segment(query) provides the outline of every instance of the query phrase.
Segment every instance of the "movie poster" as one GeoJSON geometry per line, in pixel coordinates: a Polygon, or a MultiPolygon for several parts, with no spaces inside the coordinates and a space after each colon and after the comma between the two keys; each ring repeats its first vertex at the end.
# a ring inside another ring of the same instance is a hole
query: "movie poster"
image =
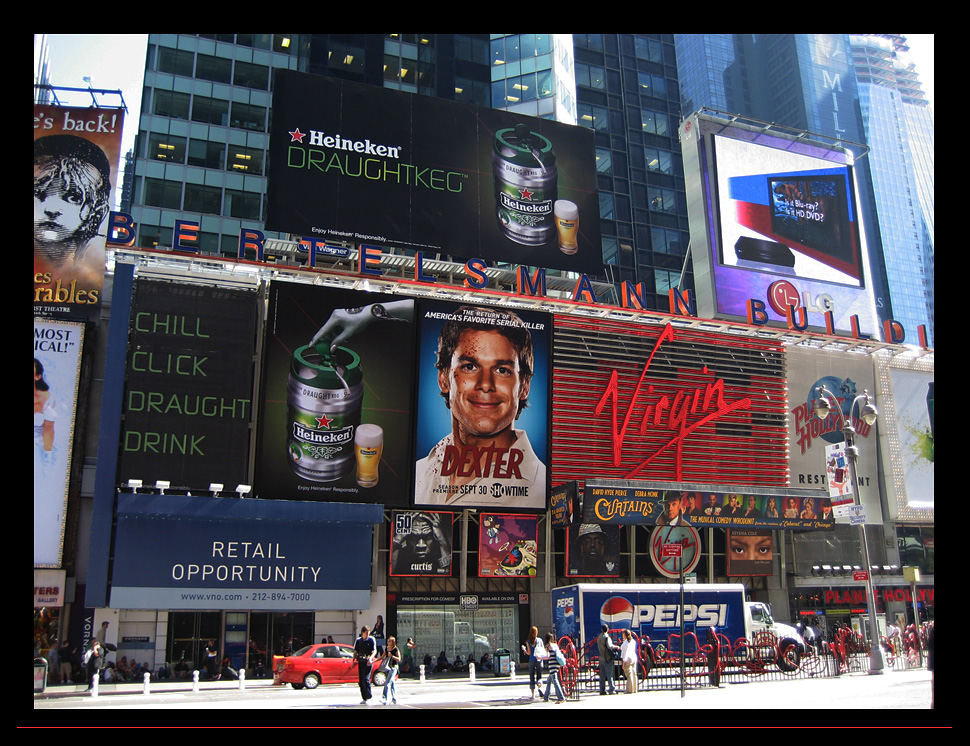
{"type": "Polygon", "coordinates": [[[473,508],[545,511],[547,502],[548,426],[550,395],[549,379],[550,317],[545,314],[440,302],[420,303],[416,452],[414,505],[456,509],[473,508]]]}
{"type": "Polygon", "coordinates": [[[537,571],[538,539],[538,516],[532,515],[492,514],[484,512],[481,516],[479,550],[479,577],[505,577],[509,576],[534,577],[537,571]]]}
{"type": "Polygon", "coordinates": [[[114,192],[119,182],[119,166],[124,111],[119,109],[75,108],[34,104],[34,275],[34,314],[49,316],[88,318],[99,312],[105,269],[105,240],[109,213],[114,205],[114,192]]]}

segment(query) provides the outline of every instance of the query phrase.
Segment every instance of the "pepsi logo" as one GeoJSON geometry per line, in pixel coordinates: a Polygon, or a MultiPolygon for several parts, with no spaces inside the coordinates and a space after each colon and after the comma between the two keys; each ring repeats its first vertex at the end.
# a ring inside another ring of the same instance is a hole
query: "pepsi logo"
{"type": "Polygon", "coordinates": [[[611,629],[632,629],[634,613],[634,606],[628,599],[621,597],[611,597],[604,602],[600,612],[600,618],[601,624],[605,624],[611,629]]]}

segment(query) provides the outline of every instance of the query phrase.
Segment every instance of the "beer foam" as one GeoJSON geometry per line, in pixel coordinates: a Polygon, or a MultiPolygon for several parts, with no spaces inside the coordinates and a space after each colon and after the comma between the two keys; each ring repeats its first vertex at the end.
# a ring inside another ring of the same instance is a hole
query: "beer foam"
{"type": "Polygon", "coordinates": [[[554,213],[557,218],[568,220],[574,220],[578,219],[579,213],[578,207],[574,202],[567,200],[556,200],[554,207],[554,213]]]}
{"type": "Polygon", "coordinates": [[[381,445],[383,441],[383,429],[379,426],[372,424],[363,424],[357,427],[355,435],[355,444],[362,447],[368,447],[372,448],[381,445]]]}

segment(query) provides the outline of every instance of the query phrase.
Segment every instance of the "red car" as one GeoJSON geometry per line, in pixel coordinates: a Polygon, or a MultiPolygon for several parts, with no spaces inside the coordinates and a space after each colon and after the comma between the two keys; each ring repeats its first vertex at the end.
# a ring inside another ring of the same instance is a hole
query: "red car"
{"type": "MultiPolygon", "coordinates": [[[[354,648],[348,645],[331,643],[306,646],[284,660],[283,671],[278,675],[281,682],[291,684],[294,689],[314,689],[322,683],[358,683],[358,667],[354,659],[354,648]]],[[[383,672],[375,673],[380,664],[379,659],[375,659],[372,668],[373,683],[377,686],[383,686],[386,682],[386,676],[383,672]]]]}

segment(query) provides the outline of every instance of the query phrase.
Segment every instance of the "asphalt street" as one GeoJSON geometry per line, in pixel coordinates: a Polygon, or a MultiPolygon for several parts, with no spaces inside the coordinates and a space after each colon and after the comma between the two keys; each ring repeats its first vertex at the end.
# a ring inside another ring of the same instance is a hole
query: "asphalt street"
{"type": "Polygon", "coordinates": [[[90,723],[128,725],[180,726],[181,722],[164,711],[183,711],[186,726],[199,727],[198,715],[205,717],[205,723],[279,727],[322,724],[311,714],[323,710],[333,713],[328,726],[359,724],[369,727],[449,726],[462,723],[470,727],[496,722],[493,715],[482,710],[503,709],[502,721],[516,725],[551,724],[583,726],[588,723],[663,727],[664,721],[657,713],[690,711],[690,718],[676,717],[677,727],[730,727],[737,724],[719,717],[698,717],[701,713],[718,710],[752,711],[746,727],[762,725],[794,727],[867,726],[917,727],[946,726],[938,710],[931,710],[931,674],[923,669],[877,675],[857,674],[828,678],[749,682],[694,689],[601,696],[591,692],[560,704],[530,699],[527,677],[514,679],[479,676],[474,683],[465,678],[398,681],[398,705],[381,705],[381,689],[374,688],[375,698],[363,705],[356,685],[326,685],[312,691],[298,691],[266,681],[249,681],[242,690],[236,682],[202,682],[194,692],[191,682],[152,683],[147,695],[142,684],[101,685],[96,697],[82,687],[51,686],[43,693],[35,693],[32,717],[18,725],[47,726],[90,723]],[[612,710],[605,722],[596,716],[571,714],[578,710],[612,710]],[[443,712],[432,714],[428,710],[479,712],[443,712]],[[248,711],[248,715],[226,712],[238,710],[248,711]],[[144,710],[157,710],[157,716],[148,715],[144,710]]]}

